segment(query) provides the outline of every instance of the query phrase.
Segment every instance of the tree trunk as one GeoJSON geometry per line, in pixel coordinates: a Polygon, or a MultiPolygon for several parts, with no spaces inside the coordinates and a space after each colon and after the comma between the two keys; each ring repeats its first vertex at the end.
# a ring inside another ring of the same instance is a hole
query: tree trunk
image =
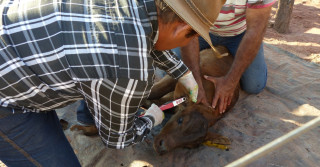
{"type": "Polygon", "coordinates": [[[273,27],[277,32],[282,33],[289,33],[289,26],[291,18],[292,10],[293,10],[294,0],[279,0],[278,7],[276,14],[275,22],[273,27]]]}

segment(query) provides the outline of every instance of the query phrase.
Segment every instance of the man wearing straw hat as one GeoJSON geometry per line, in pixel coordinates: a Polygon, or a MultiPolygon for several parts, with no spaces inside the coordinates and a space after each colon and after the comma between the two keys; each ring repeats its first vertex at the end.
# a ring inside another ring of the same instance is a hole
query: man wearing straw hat
{"type": "Polygon", "coordinates": [[[216,18],[224,2],[220,0],[165,0],[166,4],[161,0],[152,1],[148,0],[93,0],[89,1],[75,0],[71,1],[15,0],[3,0],[0,5],[1,14],[0,65],[0,160],[9,166],[81,166],[63,132],[54,109],[63,107],[80,99],[84,99],[93,117],[102,140],[109,148],[120,149],[142,141],[152,128],[162,122],[164,113],[155,105],[148,109],[144,117],[137,117],[136,113],[139,106],[148,96],[153,83],[155,65],[165,70],[190,90],[190,98],[198,101],[205,96],[198,93],[198,86],[192,74],[182,62],[176,59],[173,53],[166,50],[185,45],[198,34],[209,41],[209,28],[216,18]]]}

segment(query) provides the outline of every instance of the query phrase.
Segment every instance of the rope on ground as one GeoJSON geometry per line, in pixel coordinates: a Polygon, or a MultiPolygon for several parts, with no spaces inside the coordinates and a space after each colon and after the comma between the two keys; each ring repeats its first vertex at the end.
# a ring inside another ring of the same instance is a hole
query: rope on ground
{"type": "Polygon", "coordinates": [[[227,165],[226,167],[239,167],[244,166],[263,156],[268,153],[269,153],[274,150],[286,143],[299,136],[308,131],[319,124],[320,124],[320,116],[308,122],[302,126],[293,130],[290,132],[282,136],[267,144],[252,152],[233,162],[227,165]]]}

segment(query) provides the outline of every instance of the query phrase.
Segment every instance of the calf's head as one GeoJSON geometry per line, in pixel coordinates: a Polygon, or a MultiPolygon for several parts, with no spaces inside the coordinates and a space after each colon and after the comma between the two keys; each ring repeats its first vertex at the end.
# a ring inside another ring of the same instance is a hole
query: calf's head
{"type": "Polygon", "coordinates": [[[166,124],[159,134],[155,137],[154,142],[154,150],[161,155],[174,149],[180,147],[193,148],[198,146],[206,140],[208,129],[211,126],[212,122],[208,117],[212,117],[211,112],[209,112],[210,108],[206,106],[198,104],[193,104],[191,105],[187,105],[186,107],[180,106],[178,110],[171,118],[166,124]]]}

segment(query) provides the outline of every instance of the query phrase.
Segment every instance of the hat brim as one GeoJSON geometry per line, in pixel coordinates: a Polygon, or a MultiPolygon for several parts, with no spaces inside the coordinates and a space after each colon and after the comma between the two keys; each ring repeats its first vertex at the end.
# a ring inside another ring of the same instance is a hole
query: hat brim
{"type": "Polygon", "coordinates": [[[164,1],[177,15],[194,29],[201,37],[205,39],[207,43],[211,46],[212,50],[220,57],[220,53],[216,50],[212,44],[211,39],[209,35],[210,27],[201,21],[191,8],[188,5],[185,1],[186,0],[164,0],[164,1]]]}

